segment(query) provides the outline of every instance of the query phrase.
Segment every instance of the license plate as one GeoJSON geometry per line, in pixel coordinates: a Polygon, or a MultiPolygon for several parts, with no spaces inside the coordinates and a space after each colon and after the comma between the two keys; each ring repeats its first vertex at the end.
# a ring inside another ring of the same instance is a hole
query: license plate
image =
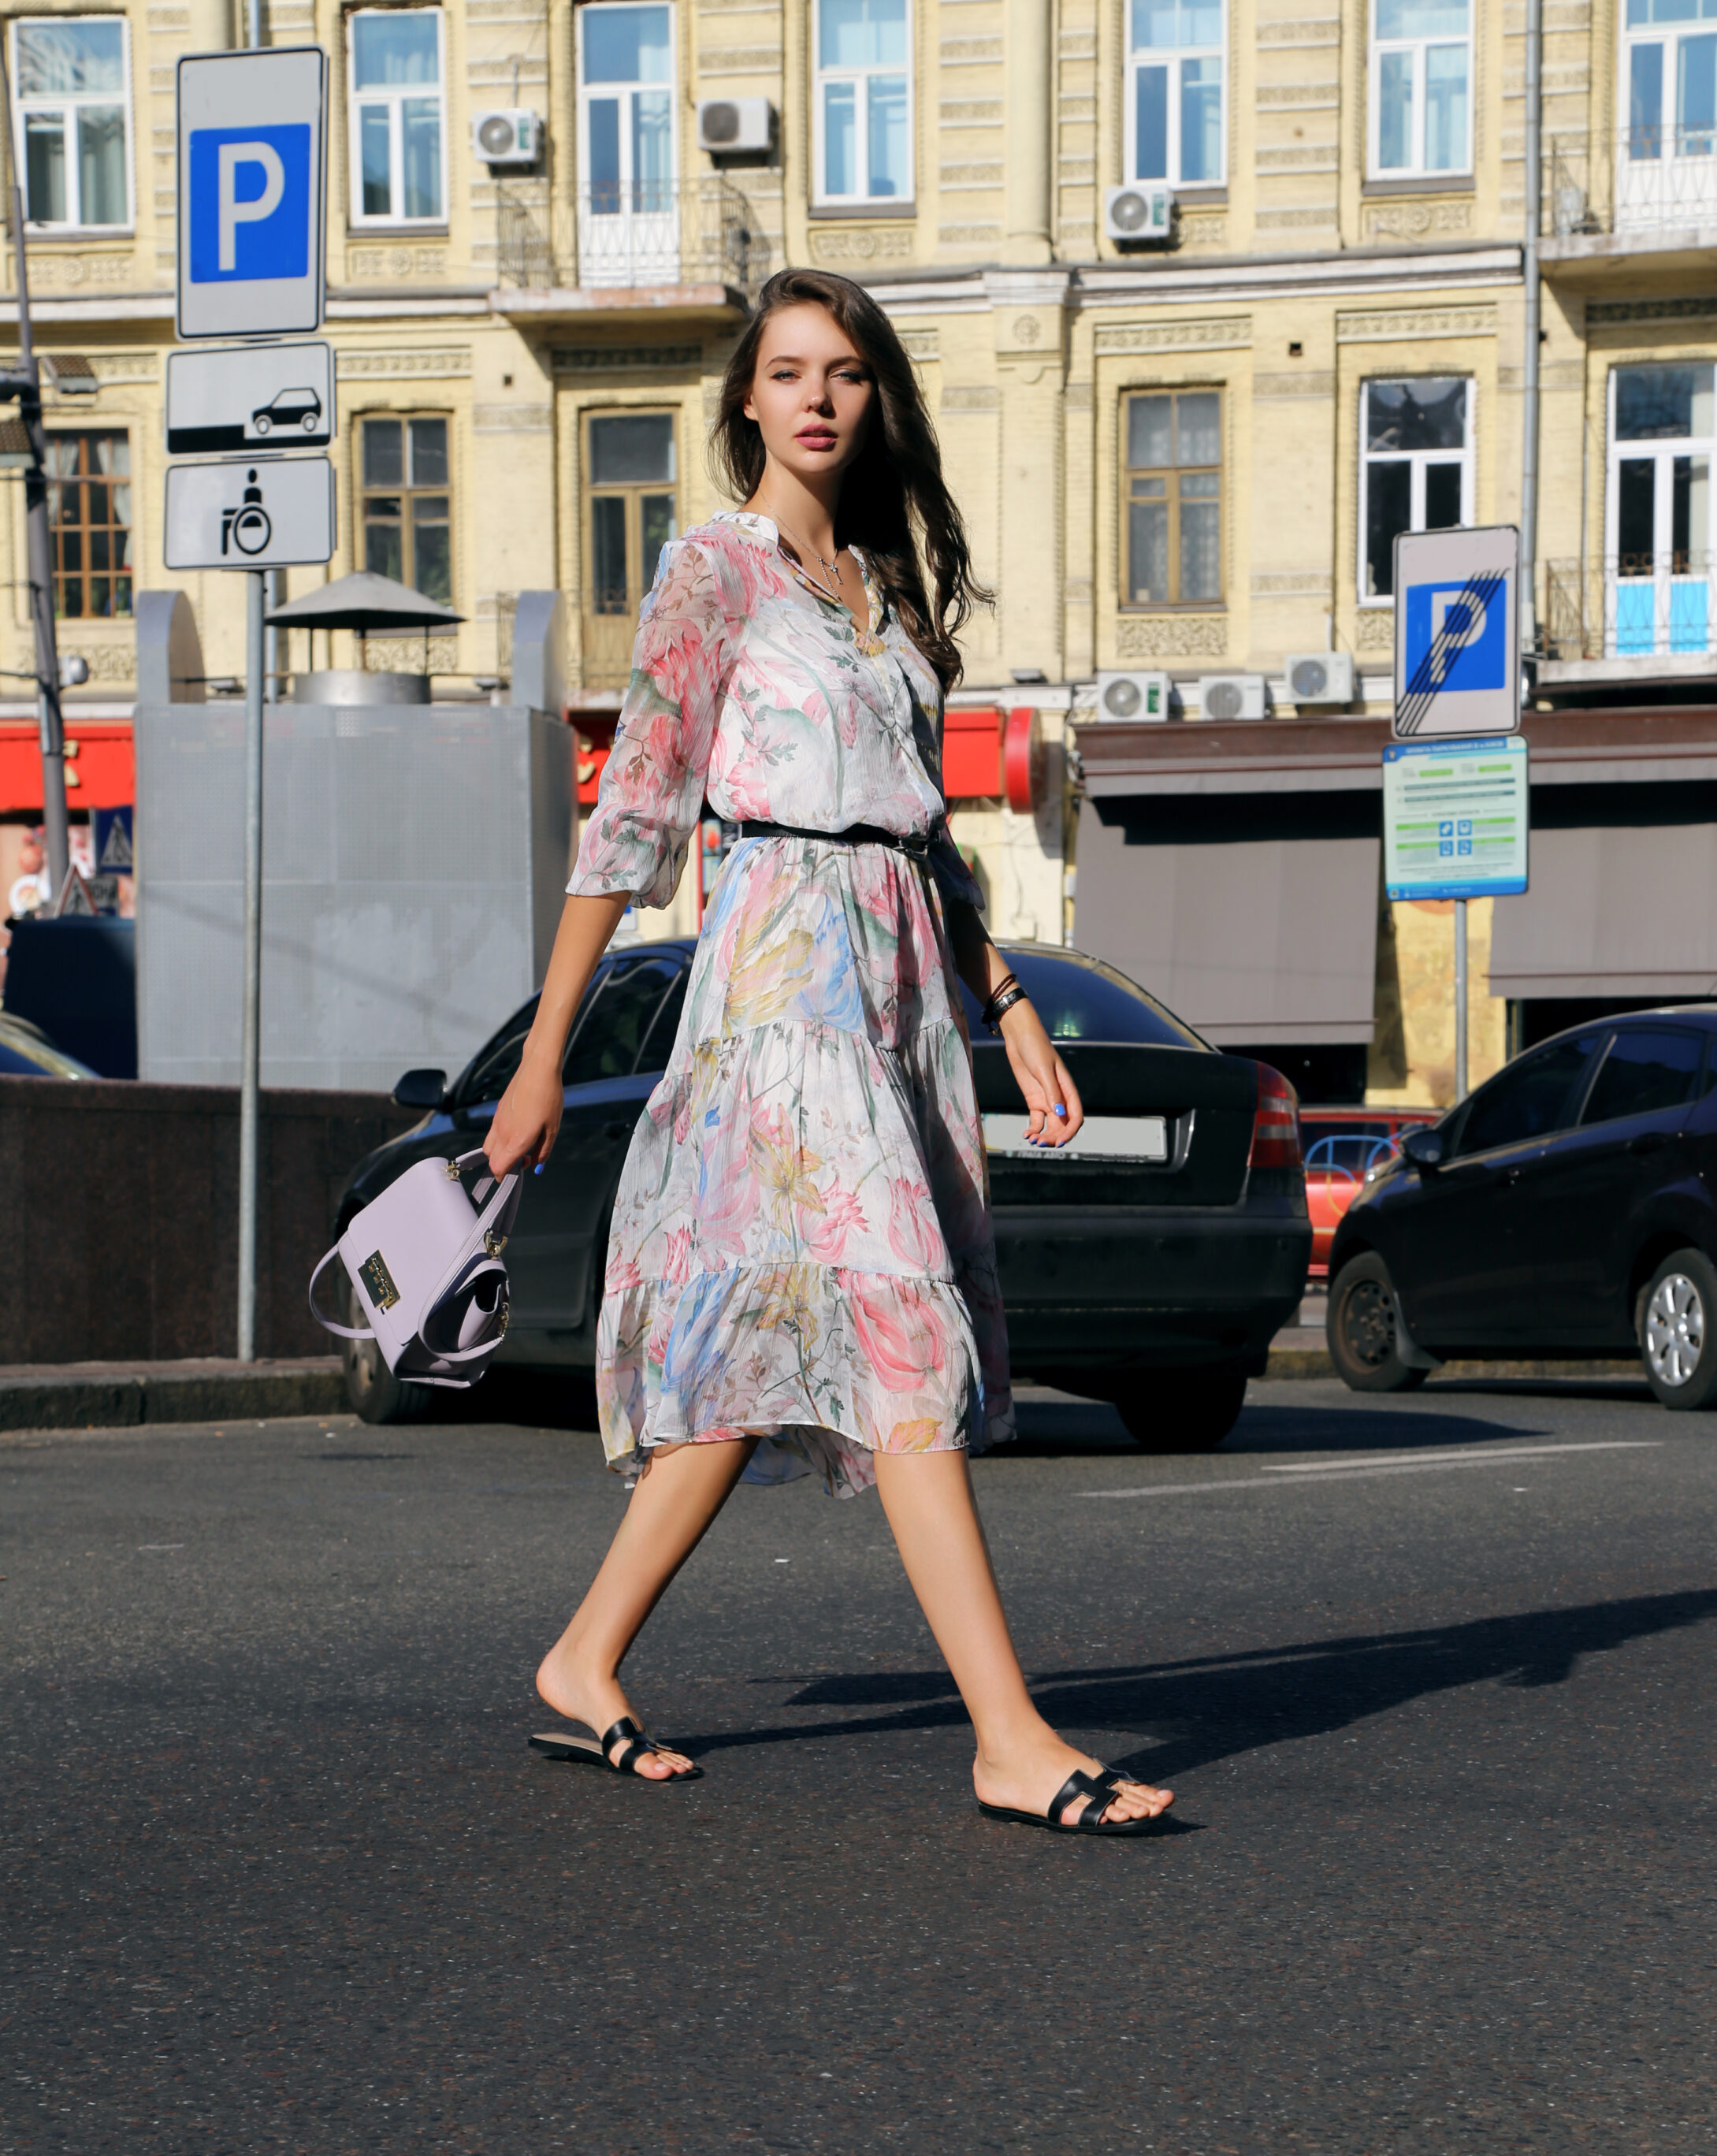
{"type": "MultiPolygon", "coordinates": [[[[1088,1116],[1067,1151],[1069,1157],[1088,1159],[1106,1158],[1164,1163],[1169,1156],[1166,1117],[1159,1116],[1088,1116]]],[[[993,1154],[1036,1158],[1053,1158],[1061,1149],[1029,1144],[1025,1137],[1029,1118],[1016,1113],[987,1113],[982,1117],[987,1151],[993,1154]]]]}

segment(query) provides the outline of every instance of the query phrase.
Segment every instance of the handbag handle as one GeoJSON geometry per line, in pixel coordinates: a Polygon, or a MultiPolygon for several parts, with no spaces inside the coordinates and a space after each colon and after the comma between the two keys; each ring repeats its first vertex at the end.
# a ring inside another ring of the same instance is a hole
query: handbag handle
{"type": "Polygon", "coordinates": [[[317,1305],[315,1293],[316,1283],[331,1262],[339,1256],[339,1245],[337,1242],[320,1260],[311,1276],[309,1291],[309,1301],[312,1315],[327,1332],[342,1337],[359,1340],[374,1338],[372,1328],[356,1329],[336,1322],[325,1315],[317,1305]]]}

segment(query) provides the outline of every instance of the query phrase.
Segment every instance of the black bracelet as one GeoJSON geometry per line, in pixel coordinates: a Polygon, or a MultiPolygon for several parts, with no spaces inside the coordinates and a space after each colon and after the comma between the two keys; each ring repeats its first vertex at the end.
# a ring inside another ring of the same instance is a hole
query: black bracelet
{"type": "Polygon", "coordinates": [[[996,1012],[998,1001],[1007,992],[1018,986],[1017,975],[1010,972],[1005,974],[992,989],[981,1012],[981,1021],[988,1025],[996,1012]]]}
{"type": "Polygon", "coordinates": [[[999,1023],[1002,1016],[1017,1004],[1028,1000],[1024,990],[1017,984],[997,992],[986,1009],[983,1019],[992,1032],[999,1032],[999,1023]]]}

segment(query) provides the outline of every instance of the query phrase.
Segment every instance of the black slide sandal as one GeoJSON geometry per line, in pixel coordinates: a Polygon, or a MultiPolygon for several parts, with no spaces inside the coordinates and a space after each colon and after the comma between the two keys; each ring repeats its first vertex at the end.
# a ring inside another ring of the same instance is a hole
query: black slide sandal
{"type": "Polygon", "coordinates": [[[596,1765],[658,1787],[702,1778],[703,1769],[694,1765],[664,1777],[646,1777],[634,1772],[633,1762],[643,1755],[659,1751],[660,1748],[645,1736],[632,1717],[624,1717],[617,1721],[601,1738],[577,1737],[560,1732],[531,1735],[527,1741],[529,1747],[551,1760],[596,1765]],[[612,1746],[624,1740],[624,1748],[616,1759],[609,1756],[612,1746]]]}
{"type": "Polygon", "coordinates": [[[1059,1833],[1091,1835],[1135,1836],[1159,1828],[1166,1815],[1105,1823],[1102,1816],[1126,1778],[1106,1767],[1095,1777],[1077,1769],[1069,1776],[1042,1815],[977,1801],[979,1810],[985,1816],[1059,1833]],[[1088,1799],[1072,1822],[1066,1822],[1061,1816],[1069,1804],[1083,1794],[1088,1799]]]}

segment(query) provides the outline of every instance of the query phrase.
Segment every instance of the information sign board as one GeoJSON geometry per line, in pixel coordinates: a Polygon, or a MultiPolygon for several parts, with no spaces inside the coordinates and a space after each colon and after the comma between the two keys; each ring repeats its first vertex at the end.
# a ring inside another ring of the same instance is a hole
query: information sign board
{"type": "Polygon", "coordinates": [[[1394,734],[1398,740],[1443,737],[1474,737],[1519,731],[1520,713],[1520,656],[1518,606],[1519,534],[1512,526],[1399,534],[1394,544],[1395,638],[1394,734]]]}
{"type": "Polygon", "coordinates": [[[336,516],[333,466],[325,457],[280,458],[169,465],[167,471],[165,562],[169,570],[243,569],[326,562],[335,552],[336,516]]]}
{"type": "Polygon", "coordinates": [[[320,47],[244,51],[185,57],[177,69],[177,331],[182,339],[276,336],[315,331],[322,319],[325,247],[326,58],[320,47]]]}
{"type": "Polygon", "coordinates": [[[218,452],[325,446],[336,434],[335,363],[331,346],[320,341],[214,347],[171,352],[167,367],[167,446],[169,455],[208,454],[218,452]]]}
{"type": "Polygon", "coordinates": [[[1524,737],[1499,736],[1480,739],[1386,745],[1382,752],[1386,894],[1390,900],[1457,899],[1525,892],[1528,886],[1528,752],[1524,737]]]}

